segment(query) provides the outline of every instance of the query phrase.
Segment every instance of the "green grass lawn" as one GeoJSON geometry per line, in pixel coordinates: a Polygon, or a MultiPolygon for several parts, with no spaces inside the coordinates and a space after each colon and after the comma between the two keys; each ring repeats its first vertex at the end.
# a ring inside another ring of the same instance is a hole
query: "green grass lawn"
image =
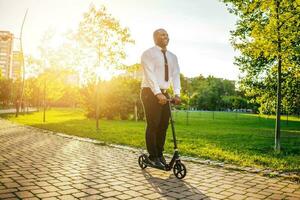
{"type": "MultiPolygon", "coordinates": [[[[274,130],[275,122],[273,117],[260,116],[249,114],[242,114],[219,112],[190,112],[188,124],[186,118],[186,112],[176,112],[174,114],[176,131],[179,149],[182,155],[186,155],[208,159],[217,160],[235,164],[242,166],[247,166],[287,171],[295,171],[300,172],[300,120],[296,117],[289,117],[289,122],[282,121],[281,144],[282,149],[281,153],[275,153],[273,149],[274,143],[274,130]]],[[[63,108],[58,108],[47,111],[46,123],[42,123],[42,112],[38,112],[19,116],[17,119],[12,115],[3,115],[1,116],[16,122],[36,127],[78,136],[96,139],[109,143],[122,144],[137,147],[145,147],[145,138],[144,134],[145,126],[145,122],[111,120],[100,120],[100,132],[95,131],[95,121],[85,118],[83,111],[63,108]]],[[[166,152],[172,153],[173,145],[172,137],[170,128],[169,127],[165,148],[166,152]]]]}

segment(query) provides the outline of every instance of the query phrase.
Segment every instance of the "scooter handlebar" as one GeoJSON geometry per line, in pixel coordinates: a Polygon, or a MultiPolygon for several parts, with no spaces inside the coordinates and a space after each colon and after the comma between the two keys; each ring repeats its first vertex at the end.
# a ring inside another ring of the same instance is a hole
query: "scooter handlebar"
{"type": "Polygon", "coordinates": [[[173,104],[175,104],[175,100],[172,98],[168,99],[167,100],[167,101],[173,104]]]}

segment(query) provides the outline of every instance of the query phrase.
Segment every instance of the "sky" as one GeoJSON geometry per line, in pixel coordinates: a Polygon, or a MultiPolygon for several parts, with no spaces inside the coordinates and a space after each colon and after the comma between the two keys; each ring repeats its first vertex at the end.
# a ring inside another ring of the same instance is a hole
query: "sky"
{"type": "Polygon", "coordinates": [[[0,30],[6,30],[11,32],[17,37],[19,37],[22,21],[27,8],[28,8],[28,13],[23,31],[23,47],[25,54],[37,55],[37,48],[44,33],[50,29],[55,30],[57,34],[62,34],[69,30],[75,30],[82,18],[84,12],[88,10],[90,3],[94,3],[96,6],[105,5],[109,13],[119,20],[123,27],[128,27],[132,36],[135,41],[135,45],[130,45],[126,47],[127,57],[123,64],[129,65],[140,62],[140,57],[143,52],[154,45],[152,35],[154,30],[158,28],[163,28],[167,30],[170,38],[168,49],[177,55],[181,71],[185,76],[194,77],[201,74],[205,76],[212,75],[216,77],[237,80],[239,75],[238,67],[233,64],[235,55],[237,55],[230,43],[230,30],[233,30],[236,21],[236,17],[229,13],[223,3],[218,0],[107,0],[0,0],[0,30]]]}

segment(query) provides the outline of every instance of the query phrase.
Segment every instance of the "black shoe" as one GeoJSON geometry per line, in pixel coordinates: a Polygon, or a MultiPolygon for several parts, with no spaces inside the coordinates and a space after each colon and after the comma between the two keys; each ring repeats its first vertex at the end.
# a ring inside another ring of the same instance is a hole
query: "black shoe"
{"type": "Polygon", "coordinates": [[[167,163],[163,155],[159,157],[160,162],[164,164],[166,167],[167,165],[167,163]]]}
{"type": "Polygon", "coordinates": [[[145,160],[145,163],[148,165],[155,165],[155,162],[153,158],[149,156],[149,158],[148,156],[145,160]]]}
{"type": "Polygon", "coordinates": [[[165,170],[165,166],[158,158],[157,161],[155,163],[155,167],[157,167],[157,168],[165,170]]]}
{"type": "Polygon", "coordinates": [[[145,163],[148,165],[161,169],[165,169],[165,165],[161,162],[159,158],[154,158],[148,157],[148,159],[146,159],[145,163]]]}

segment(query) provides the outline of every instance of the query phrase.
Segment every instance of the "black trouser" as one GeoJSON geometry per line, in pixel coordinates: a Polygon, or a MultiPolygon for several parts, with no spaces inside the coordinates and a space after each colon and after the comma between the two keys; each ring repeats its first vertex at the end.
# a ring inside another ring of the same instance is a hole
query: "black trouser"
{"type": "MultiPolygon", "coordinates": [[[[141,93],[141,99],[143,104],[146,117],[147,124],[146,131],[146,143],[148,152],[151,158],[156,158],[162,156],[164,148],[165,140],[169,122],[170,112],[168,103],[162,105],[158,103],[158,99],[153,93],[150,88],[142,88],[141,93]]],[[[168,98],[170,96],[166,93],[162,93],[168,98]]]]}

